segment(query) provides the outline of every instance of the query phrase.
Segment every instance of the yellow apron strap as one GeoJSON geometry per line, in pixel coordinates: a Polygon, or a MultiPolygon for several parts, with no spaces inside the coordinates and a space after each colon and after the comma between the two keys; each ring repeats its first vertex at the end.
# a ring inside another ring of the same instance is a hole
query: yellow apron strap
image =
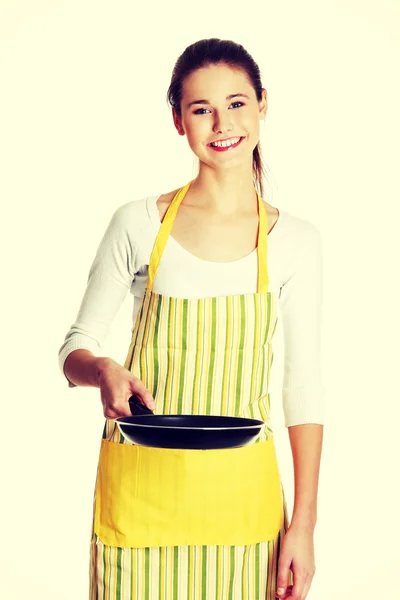
{"type": "Polygon", "coordinates": [[[262,199],[257,190],[259,220],[259,227],[257,247],[258,257],[258,293],[267,293],[269,280],[268,276],[267,257],[268,231],[268,221],[266,212],[264,209],[262,199]]]}
{"type": "Polygon", "coordinates": [[[156,239],[150,259],[149,263],[147,287],[148,290],[152,290],[156,273],[167,241],[172,229],[178,209],[183,199],[193,180],[191,180],[188,184],[180,189],[175,196],[167,210],[156,239]]]}
{"type": "MultiPolygon", "coordinates": [[[[152,291],[155,278],[164,249],[171,232],[176,216],[178,209],[186,194],[191,184],[195,180],[192,180],[178,191],[167,210],[154,244],[153,250],[149,261],[147,289],[152,291]]],[[[258,257],[258,293],[267,293],[268,289],[267,248],[268,236],[268,229],[267,216],[263,206],[262,198],[256,189],[258,203],[259,227],[257,247],[258,257]]]]}

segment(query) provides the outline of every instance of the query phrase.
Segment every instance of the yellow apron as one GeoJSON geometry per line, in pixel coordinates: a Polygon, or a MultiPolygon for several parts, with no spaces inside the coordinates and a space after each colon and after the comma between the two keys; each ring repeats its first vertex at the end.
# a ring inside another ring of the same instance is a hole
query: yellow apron
{"type": "Polygon", "coordinates": [[[269,413],[270,403],[268,388],[272,360],[271,339],[277,326],[276,299],[268,289],[267,256],[267,218],[261,198],[257,192],[259,217],[258,254],[258,292],[253,294],[194,299],[183,299],[163,296],[152,291],[156,273],[178,209],[192,181],[178,191],[168,209],[156,239],[149,263],[147,288],[134,327],[125,367],[142,380],[156,401],[155,414],[215,414],[258,418],[265,422],[262,432],[254,443],[239,448],[216,450],[195,450],[152,448],[131,444],[120,433],[115,422],[107,421],[102,440],[96,484],[94,510],[94,531],[100,540],[108,546],[131,548],[189,545],[246,545],[274,539],[278,534],[284,519],[284,500],[269,413]]]}

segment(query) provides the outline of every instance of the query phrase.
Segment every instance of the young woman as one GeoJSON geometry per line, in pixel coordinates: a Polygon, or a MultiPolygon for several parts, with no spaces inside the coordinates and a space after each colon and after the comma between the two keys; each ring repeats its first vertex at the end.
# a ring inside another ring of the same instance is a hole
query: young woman
{"type": "Polygon", "coordinates": [[[243,47],[233,42],[210,38],[187,47],[176,63],[168,94],[175,126],[199,160],[198,176],[175,191],[126,203],[115,211],[93,262],[79,313],[59,352],[60,367],[71,386],[98,386],[105,417],[96,486],[90,560],[90,600],[171,599],[304,600],[315,572],[313,539],[317,510],[317,494],[324,416],[320,361],[321,283],[321,241],[314,224],[264,203],[259,129],[267,111],[267,97],[257,65],[243,47]],[[130,415],[128,400],[134,393],[157,414],[202,414],[244,416],[263,420],[266,424],[256,442],[238,449],[200,452],[180,450],[172,454],[131,444],[120,433],[114,418],[130,415]],[[290,523],[274,451],[269,388],[273,338],[280,310],[285,340],[283,407],[293,455],[295,486],[294,508],[290,523]],[[134,298],[132,339],[124,366],[98,352],[128,291],[134,298]],[[212,461],[217,480],[201,489],[202,501],[193,496],[202,468],[209,471],[212,461]],[[223,502],[224,484],[230,491],[223,502]],[[176,498],[171,510],[168,499],[176,498]]]}

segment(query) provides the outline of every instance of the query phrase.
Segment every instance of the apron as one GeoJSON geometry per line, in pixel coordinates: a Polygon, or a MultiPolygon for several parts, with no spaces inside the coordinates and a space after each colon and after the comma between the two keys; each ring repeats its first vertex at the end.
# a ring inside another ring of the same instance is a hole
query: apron
{"type": "MultiPolygon", "coordinates": [[[[132,338],[124,366],[141,379],[154,397],[156,404],[155,414],[199,414],[249,417],[264,420],[264,427],[255,442],[239,448],[216,450],[197,450],[153,448],[132,444],[123,437],[114,421],[106,420],[101,444],[95,490],[92,540],[112,553],[122,549],[133,552],[161,552],[168,548],[212,548],[256,547],[260,543],[272,544],[287,527],[286,505],[278,467],[270,417],[269,379],[273,356],[271,342],[277,323],[276,297],[268,289],[267,254],[267,217],[258,193],[259,230],[257,247],[258,265],[257,292],[253,294],[193,299],[167,297],[153,292],[154,280],[179,207],[192,181],[177,192],[166,213],[155,241],[149,263],[147,287],[132,332],[132,338]]],[[[95,576],[95,557],[91,556],[91,577],[95,576]]]]}

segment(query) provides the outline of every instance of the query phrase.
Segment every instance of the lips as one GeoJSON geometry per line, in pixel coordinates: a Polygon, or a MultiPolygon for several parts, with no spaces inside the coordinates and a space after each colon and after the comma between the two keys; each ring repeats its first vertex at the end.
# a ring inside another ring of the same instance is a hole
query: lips
{"type": "MultiPolygon", "coordinates": [[[[240,137],[238,141],[236,143],[228,145],[229,146],[213,146],[211,142],[210,144],[209,142],[208,147],[215,151],[219,152],[223,152],[231,150],[237,147],[243,141],[244,137],[240,137]]],[[[216,140],[219,141],[226,141],[224,140],[216,140]]],[[[226,138],[229,139],[233,139],[231,138],[226,138]]]]}

